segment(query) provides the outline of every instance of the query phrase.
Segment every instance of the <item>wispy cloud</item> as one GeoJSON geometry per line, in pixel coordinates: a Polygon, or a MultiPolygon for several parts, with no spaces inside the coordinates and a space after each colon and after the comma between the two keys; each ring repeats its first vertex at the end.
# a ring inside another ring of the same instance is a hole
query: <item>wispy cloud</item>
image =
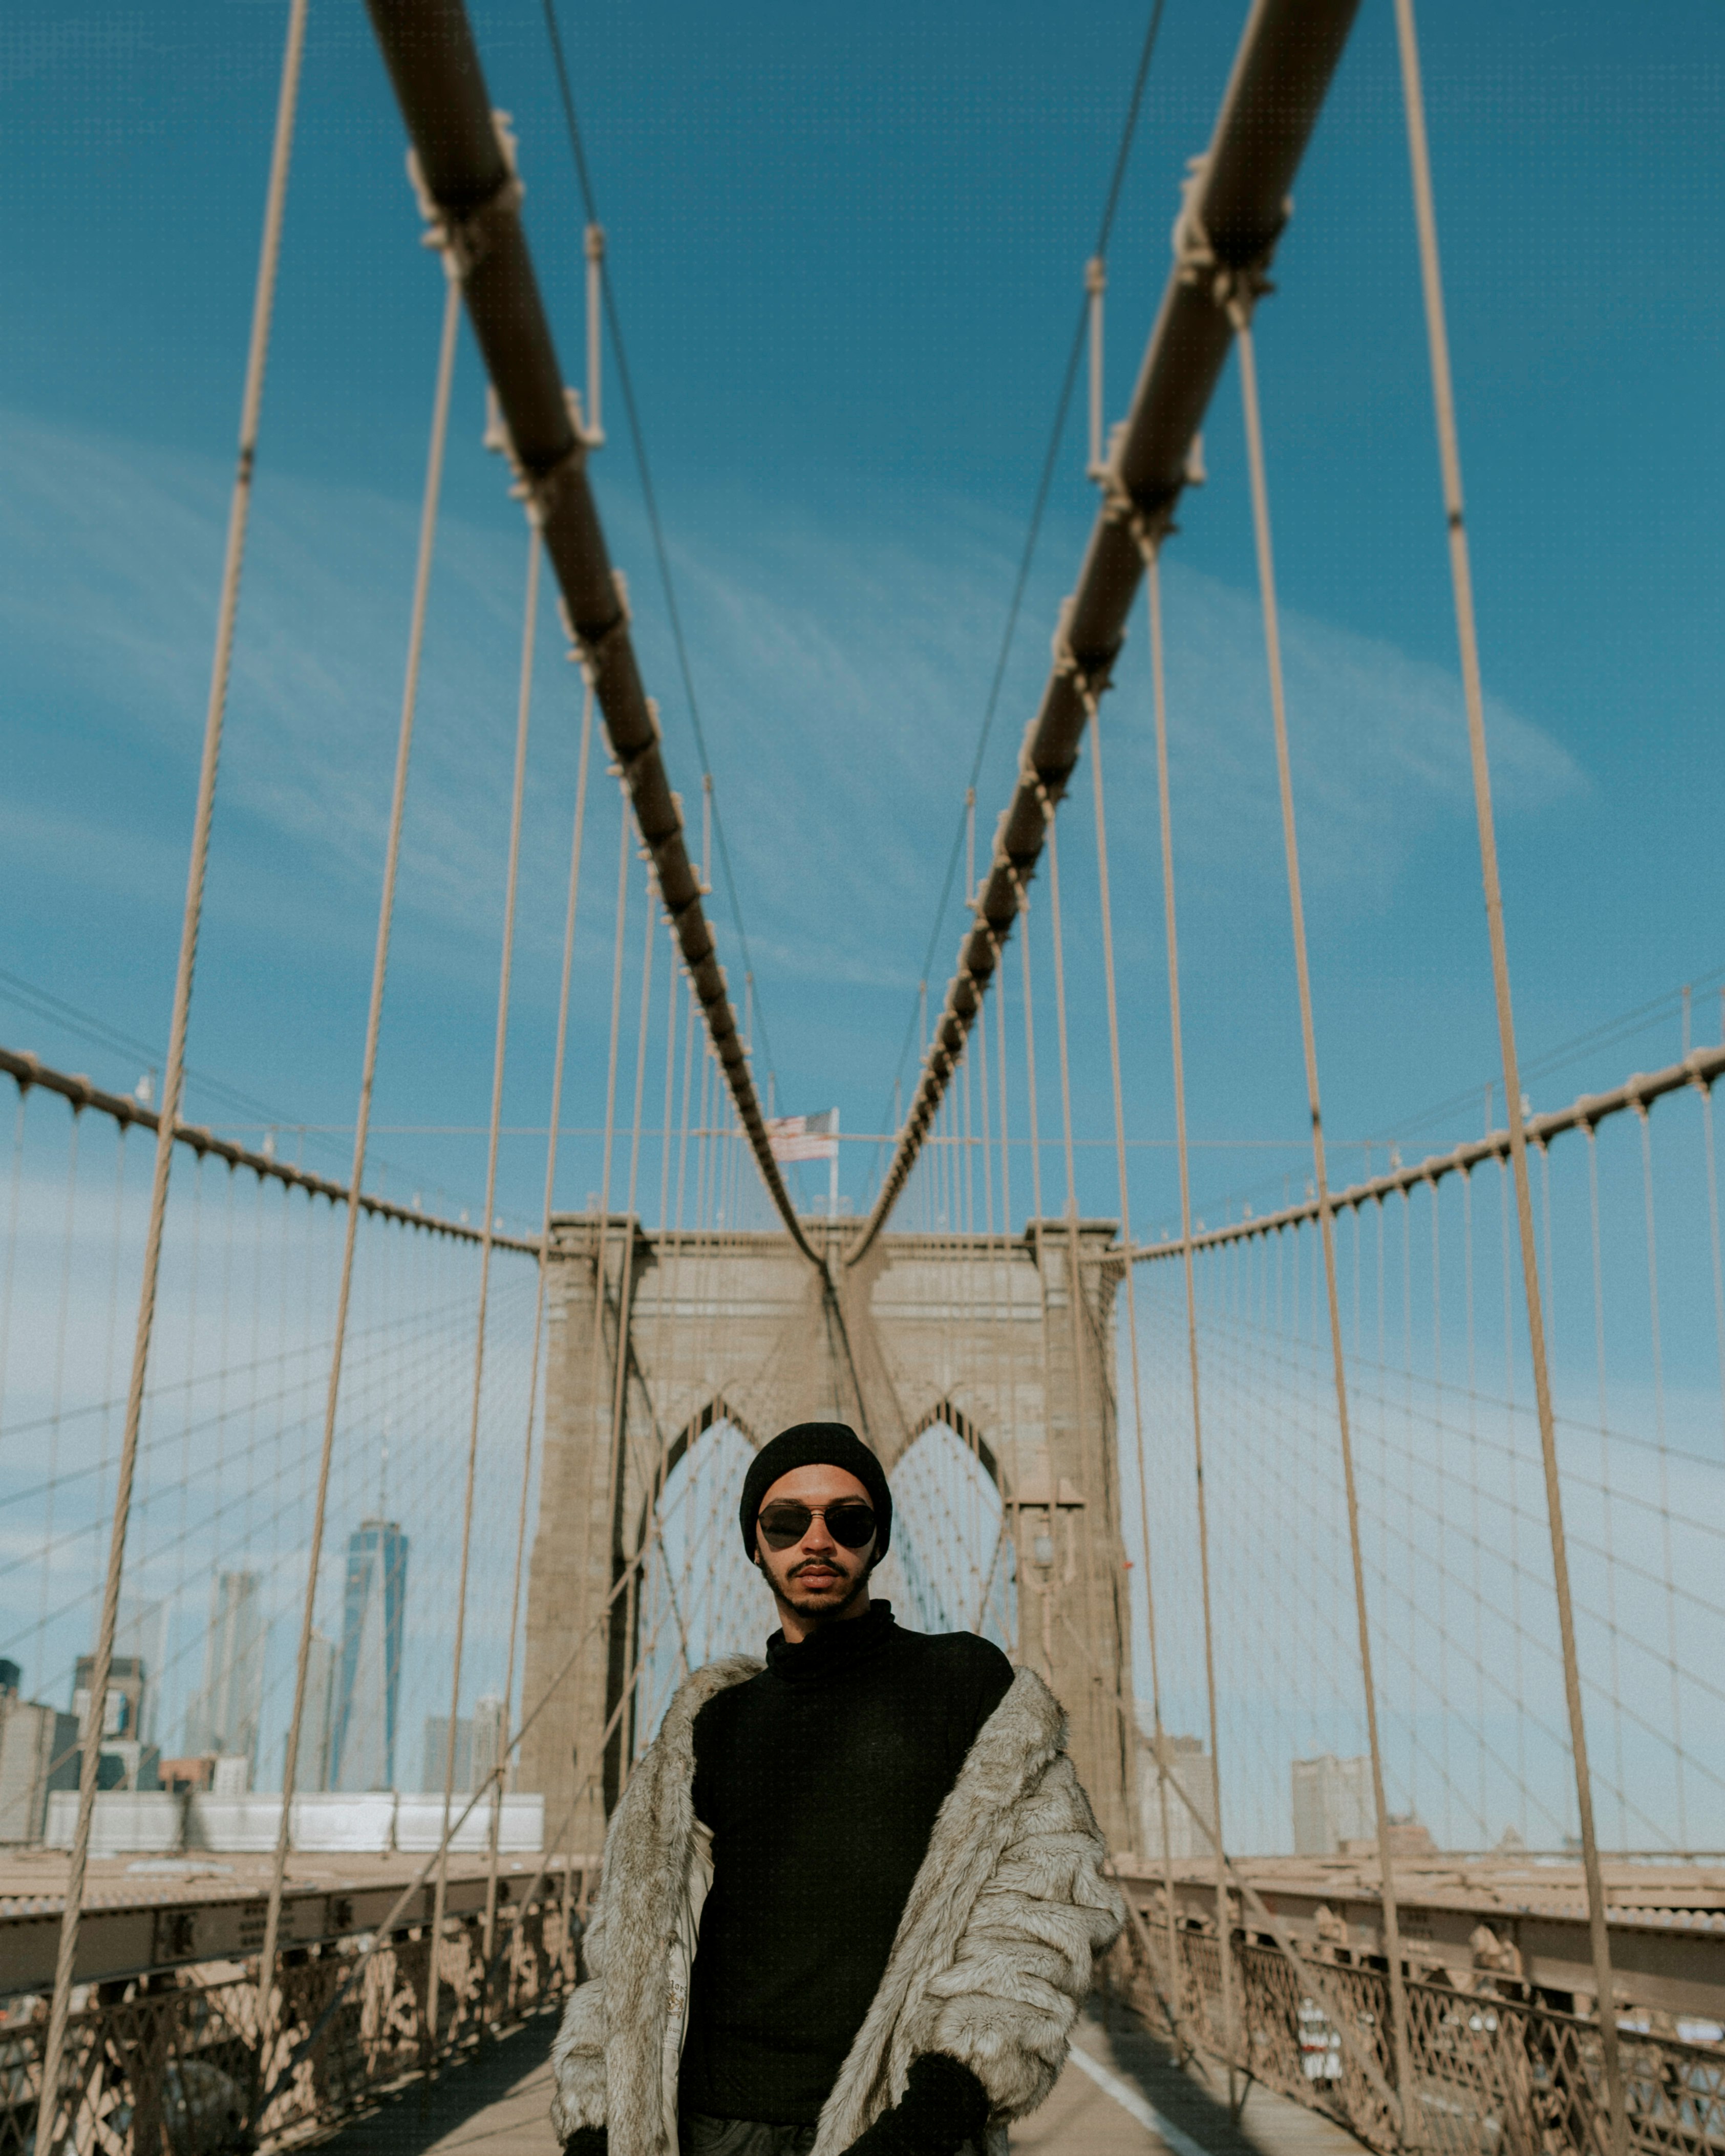
{"type": "MultiPolygon", "coordinates": [[[[760,974],[885,986],[914,965],[943,870],[997,640],[1015,534],[962,510],[933,530],[895,530],[864,510],[819,524],[738,503],[723,529],[696,529],[675,566],[760,974]]],[[[190,755],[203,704],[227,485],[218,465],[54,429],[14,413],[1,417],[0,544],[15,566],[0,611],[24,695],[80,708],[80,723],[190,755]]],[[[235,671],[223,798],[300,850],[311,875],[375,887],[398,706],[414,522],[411,506],[362,490],[269,475],[260,485],[235,671]]],[[[1308,877],[1366,906],[1380,906],[1430,829],[1470,810],[1460,684],[1447,670],[1316,618],[1289,612],[1284,624],[1297,796],[1308,877]]],[[[519,541],[450,515],[444,518],[417,747],[403,904],[455,928],[491,931],[508,778],[522,553],[519,541]]],[[[1173,778],[1183,875],[1273,886],[1281,874],[1261,635],[1255,597],[1173,562],[1167,575],[1173,778]]],[[[1110,793],[1123,834],[1153,830],[1153,778],[1141,631],[1137,622],[1110,705],[1110,793]]],[[[1494,700],[1488,712],[1501,804],[1512,814],[1574,795],[1587,781],[1568,752],[1532,721],[1494,700]]],[[[641,531],[629,506],[608,505],[619,558],[637,564],[635,608],[649,682],[665,698],[673,767],[699,832],[695,762],[641,531]]],[[[981,858],[1045,663],[1052,584],[1026,608],[977,813],[981,858]]],[[[556,880],[562,810],[529,832],[527,875],[556,880]]],[[[551,680],[550,633],[540,708],[562,699],[538,755],[567,757],[567,685],[551,680]]],[[[121,857],[94,831],[116,874],[157,874],[151,834],[131,831],[121,857]]],[[[75,844],[76,810],[52,844],[75,844]]]]}
{"type": "MultiPolygon", "coordinates": [[[[849,534],[841,550],[826,531],[764,513],[737,518],[748,539],[690,550],[679,564],[686,617],[760,942],[783,970],[901,981],[920,952],[960,805],[999,639],[1017,536],[994,522],[955,514],[937,532],[849,534]]],[[[1283,629],[1298,812],[1309,879],[1365,907],[1380,906],[1432,828],[1472,813],[1461,687],[1450,670],[1320,619],[1289,611],[1283,629]]],[[[1281,837],[1260,622],[1255,596],[1172,562],[1165,576],[1173,784],[1182,875],[1281,889],[1281,837]]],[[[1143,624],[1135,616],[1107,714],[1111,810],[1127,845],[1149,841],[1156,814],[1143,624]]],[[[1045,574],[1022,617],[978,802],[978,860],[986,860],[994,817],[1007,796],[1023,726],[1040,693],[1060,583],[1045,574]]],[[[1577,793],[1589,782],[1565,749],[1530,718],[1491,698],[1486,709],[1499,805],[1507,814],[1535,810],[1577,793]]],[[[1047,542],[1045,559],[1076,560],[1075,536],[1047,542]]]]}
{"type": "MultiPolygon", "coordinates": [[[[7,480],[0,540],[14,569],[0,598],[0,619],[13,659],[12,724],[39,725],[51,710],[71,715],[81,732],[182,758],[194,756],[205,699],[228,475],[213,459],[169,455],[5,414],[0,428],[7,480]]],[[[399,708],[414,531],[412,509],[373,494],[266,474],[258,488],[223,752],[223,802],[301,847],[310,879],[334,873],[376,884],[399,708]]],[[[463,925],[494,913],[497,879],[491,829],[507,804],[523,552],[449,515],[442,521],[415,753],[404,904],[463,925]]],[[[542,723],[556,737],[548,701],[542,723]]]]}
{"type": "MultiPolygon", "coordinates": [[[[1281,619],[1291,745],[1303,858],[1315,881],[1357,886],[1379,900],[1431,826],[1471,810],[1471,788],[1461,682],[1453,673],[1395,646],[1291,609],[1281,619]]],[[[1179,790],[1185,851],[1197,867],[1235,873],[1245,865],[1241,827],[1273,827],[1279,814],[1260,619],[1256,598],[1174,563],[1167,575],[1172,787],[1179,790]]],[[[1582,790],[1588,782],[1568,752],[1538,725],[1498,699],[1487,697],[1486,716],[1498,805],[1511,814],[1543,807],[1582,790]]],[[[1153,783],[1147,725],[1115,725],[1147,798],[1153,783]]]]}

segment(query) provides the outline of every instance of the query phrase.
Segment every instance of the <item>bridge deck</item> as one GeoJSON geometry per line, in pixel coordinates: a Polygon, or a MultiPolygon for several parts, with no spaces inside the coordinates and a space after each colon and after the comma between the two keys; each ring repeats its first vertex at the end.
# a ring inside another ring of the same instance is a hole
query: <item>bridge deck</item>
{"type": "MultiPolygon", "coordinates": [[[[1080,2025],[1077,2043],[1091,2070],[1075,2059],[1041,2110],[1012,2132],[1014,2156],[1359,2156],[1360,2143],[1327,2119],[1261,2087],[1252,2087],[1236,2126],[1218,2088],[1175,2068],[1164,2050],[1117,2010],[1106,2026],[1099,2008],[1080,2025]]],[[[410,2089],[323,2144],[329,2156],[558,2156],[547,2117],[550,2094],[549,2043],[555,2023],[548,2016],[518,2031],[479,2058],[433,2082],[410,2089]]]]}

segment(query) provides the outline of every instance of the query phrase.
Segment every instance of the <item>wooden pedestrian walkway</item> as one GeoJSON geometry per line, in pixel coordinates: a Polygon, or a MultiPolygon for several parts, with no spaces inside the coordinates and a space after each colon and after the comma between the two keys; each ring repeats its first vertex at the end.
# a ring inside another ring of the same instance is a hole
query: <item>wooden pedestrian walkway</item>
{"type": "MultiPolygon", "coordinates": [[[[1099,2003],[1076,2032],[1076,2055],[1045,2107],[1011,2133],[1013,2156],[1360,2156],[1360,2144],[1332,2122],[1260,2087],[1251,2088],[1236,2125],[1214,2068],[1210,2083],[1173,2066],[1166,2051],[1117,2008],[1106,2024],[1099,2003]]],[[[549,2016],[516,2033],[435,2082],[409,2090],[323,2143],[330,2156],[559,2156],[547,2118],[550,2097],[549,2045],[555,2023],[549,2016]]]]}

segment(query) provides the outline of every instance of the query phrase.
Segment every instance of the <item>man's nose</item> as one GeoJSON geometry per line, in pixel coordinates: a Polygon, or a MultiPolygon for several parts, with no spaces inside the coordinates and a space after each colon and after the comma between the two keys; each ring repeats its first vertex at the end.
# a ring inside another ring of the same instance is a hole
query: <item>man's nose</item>
{"type": "Polygon", "coordinates": [[[829,1552],[836,1549],[836,1545],[828,1532],[824,1514],[817,1513],[812,1516],[809,1527],[803,1539],[803,1547],[823,1552],[829,1552]]]}

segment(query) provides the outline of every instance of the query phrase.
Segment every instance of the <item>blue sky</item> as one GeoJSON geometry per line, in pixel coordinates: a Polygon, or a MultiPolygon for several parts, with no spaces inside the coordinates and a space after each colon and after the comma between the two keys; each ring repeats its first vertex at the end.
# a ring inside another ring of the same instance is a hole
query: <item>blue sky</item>
{"type": "MultiPolygon", "coordinates": [[[[1148,5],[561,5],[601,215],[750,941],[779,1104],[880,1128],[988,685],[1148,5]]],[[[1725,759],[1719,752],[1725,38],[1713,0],[1630,8],[1598,0],[1427,6],[1422,31],[1502,837],[1510,943],[1530,1091],[1541,1108],[1671,1059],[1681,1045],[1675,990],[1701,983],[1695,1034],[1719,1030],[1725,759]],[[1568,1057],[1553,1052],[1616,1014],[1654,1007],[1568,1057]]],[[[165,1038],[285,0],[16,1],[0,23],[8,335],[0,347],[0,969],[142,1041],[165,1038]]],[[[192,1115],[335,1127],[303,1142],[339,1173],[354,1109],[442,279],[419,240],[400,122],[358,0],[314,0],[190,1051],[192,1115]]],[[[1316,1000],[1329,1128],[1416,1152],[1472,1134],[1497,1060],[1389,0],[1367,0],[1297,187],[1258,328],[1316,1000]]],[[[1211,1220],[1298,1192],[1307,1173],[1300,1051],[1238,403],[1231,368],[1204,434],[1209,475],[1168,552],[1170,706],[1197,1200],[1211,1220]]],[[[373,1178],[453,1209],[476,1204],[483,1170],[525,542],[504,473],[481,448],[483,386],[463,342],[380,1070],[373,1178]]],[[[1663,1372],[1648,1338],[1640,1134],[1627,1116],[1601,1135],[1614,1424],[1716,1458],[1717,1368],[1692,1096],[1660,1109],[1652,1147],[1663,1265],[1663,1372]]],[[[1142,622],[1104,714],[1136,1226],[1174,1217],[1159,873],[1142,622]]],[[[1168,264],[1184,161],[1204,146],[1245,8],[1171,0],[1110,247],[1107,410],[1122,410],[1168,264]]],[[[539,652],[506,1122],[544,1122],[577,730],[578,686],[547,608],[539,652]]],[[[537,0],[475,0],[494,101],[514,116],[527,221],[567,371],[578,379],[582,219],[537,0]]],[[[978,788],[982,843],[1008,788],[1094,506],[1074,411],[978,788]]],[[[1115,1207],[1087,768],[1060,820],[1081,1200],[1115,1207]]],[[[619,400],[593,476],[629,583],[649,688],[660,699],[674,783],[699,802],[700,766],[619,400]]],[[[618,833],[615,789],[600,776],[588,831],[567,1121],[591,1125],[602,1107],[618,833]]],[[[1584,1142],[1553,1151],[1557,1265],[1551,1285],[1566,1444],[1593,1414],[1593,1307],[1584,1142]]],[[[0,1040],[128,1087],[154,1052],[107,1046],[16,998],[0,977],[0,1040]]],[[[1280,1799],[1283,1752],[1356,1744],[1345,1656],[1313,1620],[1295,1637],[1316,1700],[1346,1711],[1283,1730],[1264,1787],[1280,1799]]],[[[1452,1417],[1473,1397],[1471,1317],[1403,1245],[1403,1310],[1428,1308],[1452,1417]]],[[[1033,936],[1047,1196],[1061,1202],[1045,880],[1033,936]]],[[[1287,1538],[1240,1434],[1237,1550],[1275,1578],[1287,1538]]],[[[539,1141],[512,1138],[502,1158],[502,1206],[516,1220],[536,1209],[539,1141]]],[[[60,1111],[31,1108],[31,1204],[58,1192],[60,1111]]],[[[17,1337],[47,1370],[51,1268],[21,1283],[17,1337]]],[[[1198,1727],[1193,1639],[1171,1632],[1167,1679],[1176,1717],[1198,1727]]],[[[1249,1671],[1277,1616],[1266,1596],[1240,1598],[1239,1661],[1249,1671]]],[[[597,1148],[566,1143],[560,1196],[577,1207],[598,1185],[597,1148]]],[[[1491,1304],[1501,1191],[1481,1197],[1481,1311],[1491,1304]]],[[[346,1450],[341,1517],[369,1500],[369,1454],[346,1450]]],[[[725,892],[714,916],[733,983],[742,974],[725,892]]],[[[860,1204],[872,1157],[847,1149],[846,1195],[860,1204]]],[[[1615,1469],[1622,1492],[1645,1479],[1633,1449],[1615,1469]]]]}
{"type": "MultiPolygon", "coordinates": [[[[880,1128],[988,685],[1146,10],[884,6],[865,13],[783,7],[564,7],[567,40],[782,1106],[837,1103],[850,1129],[880,1128]]],[[[1536,1055],[1724,962],[1717,503],[1724,42],[1716,8],[1429,8],[1422,28],[1500,808],[1507,905],[1525,1050],[1536,1055]]],[[[0,162],[13,210],[0,363],[0,966],[146,1040],[164,1037],[284,7],[25,5],[8,12],[0,162]]],[[[1321,1049],[1332,1130],[1394,1136],[1452,1096],[1479,1096],[1496,1056],[1390,23],[1368,0],[1298,185],[1260,346],[1321,1049]]],[[[340,1126],[352,1116],[441,280],[419,244],[399,122],[361,8],[314,3],[191,1057],[289,1120],[340,1126]]],[[[1297,1137],[1303,1116],[1285,900],[1235,384],[1230,370],[1205,430],[1210,482],[1187,506],[1167,579],[1178,860],[1194,1129],[1208,1137],[1297,1137]]],[[[377,1114],[388,1125],[482,1123],[486,1107],[524,542],[502,472],[480,449],[482,388],[465,345],[377,1114]]],[[[1110,251],[1108,413],[1117,416],[1167,267],[1184,159],[1204,146],[1244,11],[1171,0],[1110,251]]],[[[1135,1132],[1170,1127],[1147,696],[1139,624],[1106,714],[1130,1112],[1135,1132]]],[[[543,1122],[578,703],[550,622],[541,649],[507,1119],[543,1122]]],[[[580,362],[580,215],[537,8],[511,0],[475,8],[494,100],[515,115],[527,217],[567,369],[580,362]]],[[[1009,782],[1092,507],[1076,412],[978,791],[985,838],[1009,782]]],[[[698,762],[614,395],[595,485],[629,581],[675,781],[697,798],[698,762]]],[[[1064,826],[1080,1132],[1108,1131],[1086,773],[1064,826]]],[[[594,796],[568,1120],[593,1119],[601,1090],[617,804],[594,796]]],[[[473,1139],[386,1136],[377,1152],[408,1174],[470,1199],[482,1154],[473,1139]]],[[[0,1004],[0,1039],[129,1085],[124,1056],[0,1004]]],[[[1553,1076],[1538,1106],[1677,1052],[1676,1018],[1553,1076]]],[[[1275,1171],[1219,1151],[1201,1163],[1200,1204],[1280,1189],[1275,1171]]],[[[505,1203],[536,1203],[536,1147],[513,1142],[505,1203]]],[[[1147,1209],[1167,1205],[1166,1154],[1144,1175],[1147,1209]]],[[[572,1147],[567,1202],[598,1180],[572,1147]]],[[[848,1193],[860,1199],[867,1156],[851,1149],[848,1193]]]]}

